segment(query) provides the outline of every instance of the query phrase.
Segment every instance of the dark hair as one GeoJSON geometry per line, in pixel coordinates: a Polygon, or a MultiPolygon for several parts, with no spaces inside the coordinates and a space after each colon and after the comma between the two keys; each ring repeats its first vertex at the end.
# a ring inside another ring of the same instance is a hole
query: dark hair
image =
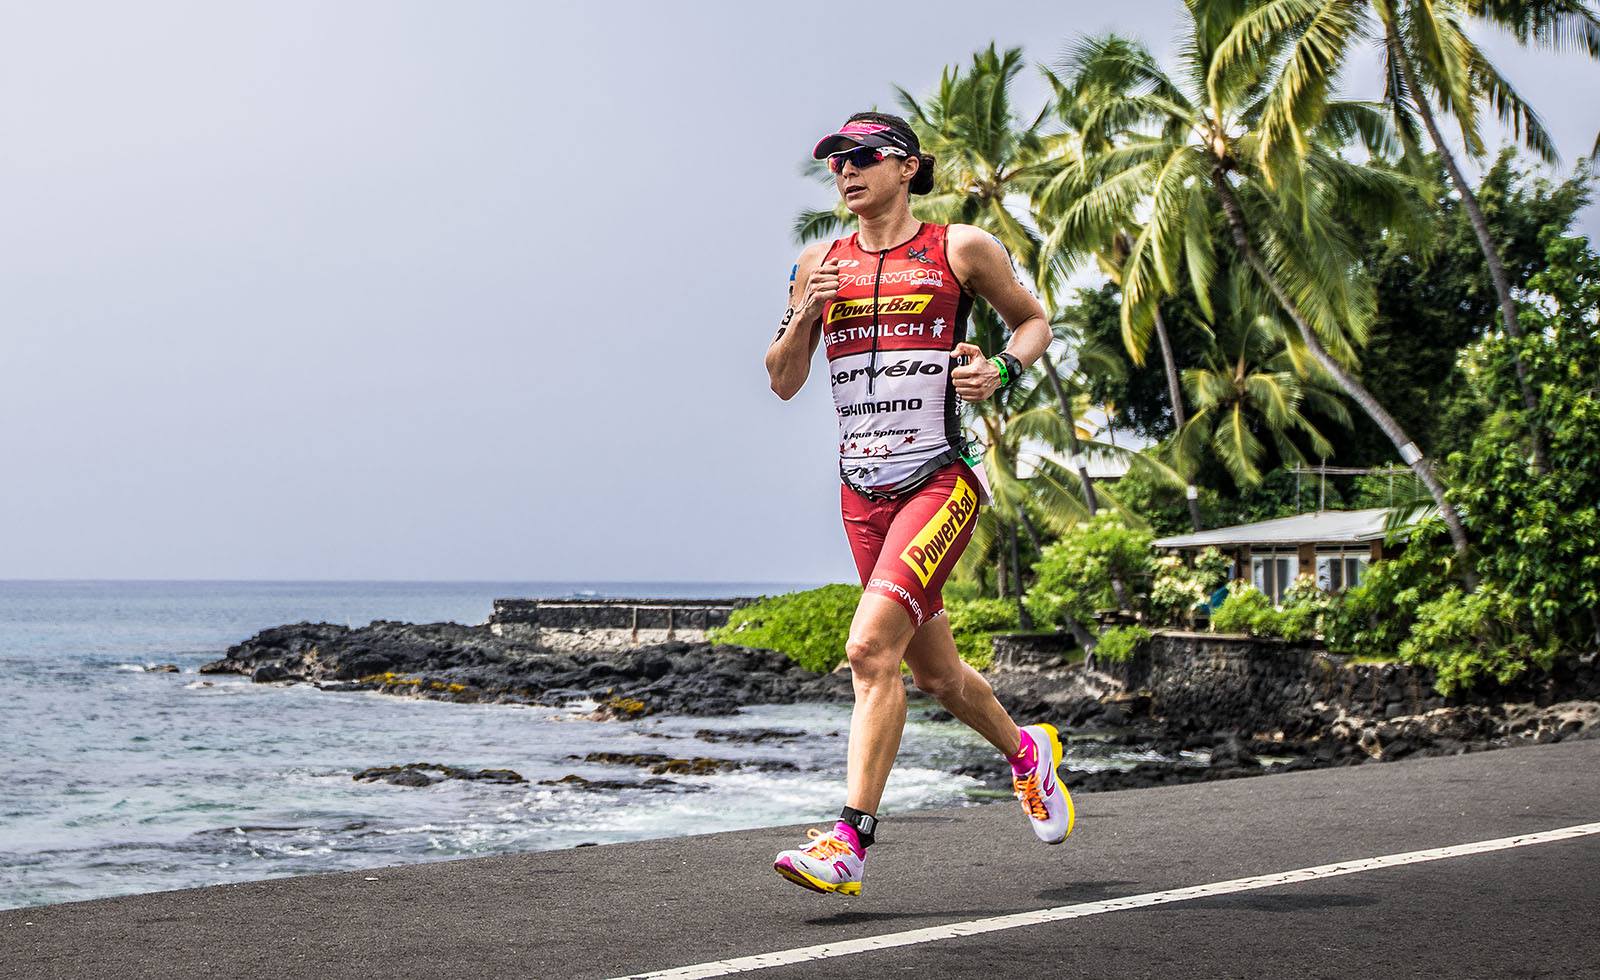
{"type": "Polygon", "coordinates": [[[934,184],[934,172],[935,158],[932,154],[922,153],[920,149],[920,142],[907,121],[896,115],[873,111],[854,113],[846,122],[864,121],[889,126],[908,140],[919,163],[918,169],[911,179],[908,190],[913,194],[924,195],[932,191],[934,184]]]}

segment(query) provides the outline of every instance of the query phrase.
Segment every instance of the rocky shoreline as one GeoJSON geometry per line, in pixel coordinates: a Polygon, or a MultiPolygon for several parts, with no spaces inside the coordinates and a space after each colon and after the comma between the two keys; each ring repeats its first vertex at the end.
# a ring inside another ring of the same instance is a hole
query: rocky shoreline
{"type": "MultiPolygon", "coordinates": [[[[1069,773],[1067,785],[1086,792],[1178,784],[1600,736],[1600,677],[1592,663],[1513,689],[1449,701],[1422,690],[1406,668],[1329,666],[1326,654],[1275,650],[1250,662],[1248,675],[1215,651],[1162,652],[1103,674],[1049,659],[997,668],[987,675],[1002,703],[1018,718],[1049,719],[1076,736],[1141,747],[1165,761],[1141,763],[1130,769],[1069,773]],[[1352,695],[1364,683],[1371,692],[1352,695]]],[[[675,641],[616,652],[556,652],[476,626],[377,621],[363,628],[304,623],[264,630],[199,669],[204,673],[240,673],[259,683],[302,682],[330,691],[361,690],[466,703],[490,702],[553,706],[593,703],[592,718],[635,719],[658,713],[697,716],[728,715],[747,705],[815,702],[848,703],[852,697],[848,670],[813,674],[775,651],[675,641]]],[[[405,785],[426,785],[440,778],[498,778],[499,773],[469,774],[427,762],[366,773],[405,785]]],[[[998,792],[1010,789],[1002,768],[986,757],[954,767],[998,792]]],[[[717,761],[662,758],[624,761],[657,775],[717,761]]],[[[950,717],[934,704],[934,720],[950,717]]]]}
{"type": "Polygon", "coordinates": [[[552,652],[528,642],[496,636],[486,627],[445,623],[423,624],[377,621],[363,628],[303,623],[268,629],[229,649],[222,658],[202,666],[199,672],[245,674],[257,682],[307,682],[330,692],[367,690],[465,703],[487,702],[558,706],[593,700],[601,717],[636,718],[653,714],[722,715],[749,704],[848,701],[851,696],[848,674],[819,675],[803,669],[778,652],[741,647],[675,642],[610,653],[552,652]]]}

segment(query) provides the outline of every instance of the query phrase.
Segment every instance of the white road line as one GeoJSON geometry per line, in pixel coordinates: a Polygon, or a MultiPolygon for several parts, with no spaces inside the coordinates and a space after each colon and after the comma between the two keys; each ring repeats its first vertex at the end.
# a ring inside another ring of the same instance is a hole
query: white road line
{"type": "Polygon", "coordinates": [[[1118,911],[1248,891],[1375,870],[1600,834],[1600,823],[1591,823],[1536,833],[1357,860],[1114,899],[1057,907],[857,939],[796,948],[633,975],[625,980],[696,980],[903,946],[907,946],[1118,911]]]}

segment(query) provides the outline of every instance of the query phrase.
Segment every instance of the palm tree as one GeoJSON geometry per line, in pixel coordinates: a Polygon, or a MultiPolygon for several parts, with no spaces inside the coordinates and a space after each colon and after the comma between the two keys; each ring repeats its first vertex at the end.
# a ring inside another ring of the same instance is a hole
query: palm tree
{"type": "MultiPolygon", "coordinates": [[[[1548,163],[1558,159],[1554,146],[1537,115],[1468,35],[1465,24],[1472,19],[1510,29],[1520,41],[1548,48],[1577,48],[1600,58],[1600,19],[1580,0],[1266,0],[1237,22],[1221,46],[1211,72],[1222,72],[1275,35],[1293,39],[1264,108],[1258,162],[1270,172],[1273,159],[1286,147],[1298,156],[1307,146],[1305,133],[1318,123],[1331,86],[1352,45],[1375,33],[1382,37],[1385,56],[1384,99],[1396,121],[1398,134],[1415,159],[1421,122],[1467,212],[1496,290],[1504,332],[1516,342],[1522,336],[1509,277],[1474,191],[1441,132],[1434,104],[1455,120],[1468,153],[1481,158],[1485,149],[1480,123],[1480,107],[1486,102],[1521,140],[1548,163]]],[[[1542,475],[1547,466],[1539,404],[1518,351],[1519,343],[1511,349],[1524,408],[1533,468],[1542,475]]]]}
{"type": "Polygon", "coordinates": [[[1217,48],[1247,7],[1245,0],[1185,0],[1191,23],[1185,33],[1181,75],[1170,76],[1142,46],[1113,37],[1082,41],[1067,64],[1068,80],[1134,77],[1137,86],[1104,98],[1094,113],[1142,133],[1086,162],[1090,189],[1060,216],[1069,233],[1099,227],[1139,199],[1150,212],[1124,268],[1123,311],[1126,322],[1138,305],[1174,291],[1178,274],[1188,274],[1204,304],[1217,266],[1212,232],[1214,205],[1219,203],[1236,258],[1251,270],[1294,325],[1311,357],[1389,438],[1435,500],[1458,555],[1468,551],[1466,532],[1429,460],[1399,424],[1357,378],[1350,367],[1375,311],[1375,295],[1361,268],[1350,224],[1412,230],[1420,221],[1411,182],[1396,173],[1355,165],[1333,150],[1357,139],[1373,155],[1385,156],[1395,148],[1392,133],[1380,108],[1366,103],[1325,101],[1320,123],[1310,131],[1297,168],[1282,168],[1269,189],[1259,162],[1262,104],[1275,77],[1271,67],[1281,48],[1269,43],[1222,71],[1212,71],[1217,48]]]}
{"type": "Polygon", "coordinates": [[[1241,489],[1260,483],[1267,439],[1282,463],[1308,463],[1294,436],[1305,436],[1317,458],[1333,456],[1333,447],[1303,409],[1308,407],[1346,427],[1350,416],[1333,383],[1305,355],[1279,323],[1265,311],[1242,274],[1230,275],[1228,307],[1202,366],[1185,370],[1182,378],[1196,412],[1174,440],[1174,452],[1191,472],[1207,447],[1218,458],[1241,489]]]}
{"type": "MultiPolygon", "coordinates": [[[[1010,87],[1024,65],[1020,48],[1000,53],[992,46],[975,54],[968,72],[945,68],[936,94],[922,102],[901,88],[898,97],[924,148],[938,159],[935,190],[919,207],[940,222],[973,224],[993,234],[1043,289],[1046,285],[1037,232],[1017,217],[1008,203],[1030,195],[1051,172],[1067,141],[1067,135],[1041,136],[1048,109],[1020,128],[1010,100],[1010,87]]],[[[1071,399],[1061,383],[1058,367],[1047,350],[1039,362],[1063,419],[1086,510],[1092,516],[1101,506],[1076,437],[1078,427],[1071,399]]]]}
{"type": "MultiPolygon", "coordinates": [[[[1051,175],[1039,184],[1032,203],[1037,222],[1045,232],[1044,251],[1051,260],[1040,265],[1056,274],[1044,278],[1046,290],[1065,267],[1070,267],[1087,254],[1092,256],[1109,279],[1121,286],[1123,267],[1133,248],[1133,238],[1140,230],[1130,211],[1113,216],[1110,226],[1096,230],[1089,241],[1069,241],[1054,216],[1086,189],[1084,161],[1112,147],[1124,133],[1115,128],[1117,121],[1097,116],[1092,111],[1102,95],[1107,79],[1097,79],[1095,85],[1068,86],[1047,69],[1044,74],[1054,90],[1054,108],[1067,136],[1076,142],[1069,153],[1057,144],[1051,175]],[[1099,125],[1088,125],[1091,118],[1099,125]]],[[[1152,333],[1159,344],[1175,430],[1182,430],[1187,420],[1173,347],[1157,300],[1145,303],[1125,325],[1123,342],[1135,366],[1144,366],[1152,333]]],[[[1203,527],[1192,470],[1184,473],[1187,502],[1194,531],[1203,527]]],[[[1131,79],[1119,79],[1125,86],[1131,79]]]]}
{"type": "MultiPolygon", "coordinates": [[[[1085,503],[1073,493],[1059,466],[1035,464],[1032,476],[1021,476],[1022,464],[1043,450],[1063,451],[1088,439],[1090,434],[1059,412],[1039,373],[1030,373],[985,401],[968,404],[967,415],[984,450],[983,464],[995,505],[981,511],[967,554],[976,561],[996,550],[1000,596],[1014,595],[1021,623],[1027,628],[1030,620],[1022,603],[1023,593],[1017,536],[1019,528],[1027,534],[1037,551],[1043,547],[1040,529],[1059,535],[1087,513],[1085,503]]],[[[1004,326],[987,304],[974,304],[972,340],[985,350],[1004,340],[1004,326]]]]}

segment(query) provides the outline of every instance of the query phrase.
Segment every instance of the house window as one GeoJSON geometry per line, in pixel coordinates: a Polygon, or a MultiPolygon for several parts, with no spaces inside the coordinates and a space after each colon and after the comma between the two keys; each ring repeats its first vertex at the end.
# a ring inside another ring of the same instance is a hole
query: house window
{"type": "Polygon", "coordinates": [[[1319,551],[1316,561],[1316,576],[1318,587],[1328,592],[1337,593],[1359,584],[1364,577],[1370,558],[1370,550],[1356,551],[1337,550],[1333,551],[1319,551]]]}
{"type": "Polygon", "coordinates": [[[1283,595],[1293,584],[1298,571],[1298,558],[1296,552],[1254,552],[1251,557],[1252,581],[1256,588],[1268,596],[1275,605],[1281,602],[1283,595]]]}

